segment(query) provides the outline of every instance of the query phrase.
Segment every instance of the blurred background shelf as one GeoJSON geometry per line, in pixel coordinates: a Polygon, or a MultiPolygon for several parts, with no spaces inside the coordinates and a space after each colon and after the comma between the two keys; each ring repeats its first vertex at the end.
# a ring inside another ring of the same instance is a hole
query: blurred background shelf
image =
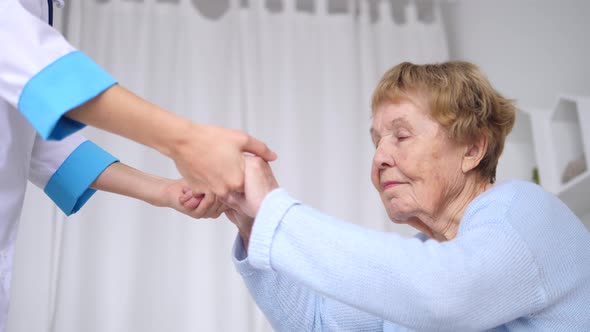
{"type": "Polygon", "coordinates": [[[590,172],[587,171],[576,177],[563,186],[557,194],[558,197],[570,207],[577,216],[582,217],[590,214],[590,172]]]}
{"type": "MultiPolygon", "coordinates": [[[[590,214],[590,172],[587,167],[590,163],[590,101],[589,97],[565,96],[560,96],[554,108],[548,110],[530,109],[523,109],[521,114],[517,118],[514,136],[521,137],[515,141],[526,142],[532,146],[525,151],[521,146],[521,159],[526,160],[518,163],[522,169],[537,167],[541,185],[547,190],[555,194],[581,218],[590,214]],[[527,140],[526,135],[530,135],[531,139],[527,140]]],[[[528,179],[532,179],[532,170],[531,175],[528,179]]]]}

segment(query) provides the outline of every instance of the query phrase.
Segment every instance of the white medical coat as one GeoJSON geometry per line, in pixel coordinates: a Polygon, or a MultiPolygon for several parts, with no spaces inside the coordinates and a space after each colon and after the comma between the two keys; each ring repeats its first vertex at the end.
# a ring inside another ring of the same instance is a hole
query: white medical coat
{"type": "Polygon", "coordinates": [[[88,101],[116,83],[114,79],[82,53],[74,49],[60,34],[47,24],[50,17],[51,0],[0,0],[0,332],[4,330],[8,309],[13,253],[18,220],[21,213],[27,180],[41,188],[68,215],[77,211],[95,192],[88,186],[116,159],[75,132],[84,126],[80,123],[63,117],[64,113],[88,101]]]}

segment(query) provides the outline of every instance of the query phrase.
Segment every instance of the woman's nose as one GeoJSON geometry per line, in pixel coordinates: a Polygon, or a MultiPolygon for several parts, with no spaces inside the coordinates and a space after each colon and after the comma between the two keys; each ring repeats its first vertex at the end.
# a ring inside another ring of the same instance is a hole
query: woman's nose
{"type": "Polygon", "coordinates": [[[394,160],[391,151],[387,148],[387,144],[383,142],[380,142],[375,151],[373,162],[375,167],[379,169],[383,169],[394,166],[394,160]]]}

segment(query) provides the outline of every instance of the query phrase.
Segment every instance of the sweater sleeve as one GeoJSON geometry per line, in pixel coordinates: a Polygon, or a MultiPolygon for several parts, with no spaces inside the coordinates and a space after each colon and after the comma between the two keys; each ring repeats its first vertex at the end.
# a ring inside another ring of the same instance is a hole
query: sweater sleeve
{"type": "Polygon", "coordinates": [[[233,246],[233,261],[255,301],[276,331],[382,331],[383,321],[375,316],[365,313],[353,307],[346,305],[325,297],[306,286],[301,285],[297,280],[282,275],[272,270],[261,270],[251,267],[241,239],[238,235],[233,246]]]}
{"type": "Polygon", "coordinates": [[[0,58],[0,98],[6,101],[21,112],[44,139],[61,139],[85,126],[62,115],[97,96],[116,82],[112,77],[81,52],[77,51],[54,29],[24,8],[18,0],[2,0],[0,4],[0,45],[3,45],[0,58]]]}
{"type": "Polygon", "coordinates": [[[545,298],[537,266],[529,250],[517,234],[501,221],[502,217],[492,213],[487,221],[478,223],[477,227],[451,241],[440,243],[432,240],[406,239],[394,234],[378,232],[338,220],[298,203],[283,190],[275,190],[265,198],[255,221],[250,240],[249,260],[254,269],[260,269],[266,273],[277,273],[322,295],[380,318],[416,330],[485,330],[534,312],[542,306],[545,298]]]}

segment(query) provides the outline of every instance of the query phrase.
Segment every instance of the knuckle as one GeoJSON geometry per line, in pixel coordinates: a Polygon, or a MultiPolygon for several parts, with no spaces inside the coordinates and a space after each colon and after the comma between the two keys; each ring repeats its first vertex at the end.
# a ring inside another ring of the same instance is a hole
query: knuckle
{"type": "Polygon", "coordinates": [[[219,197],[219,199],[226,201],[230,198],[230,192],[229,188],[225,187],[224,187],[215,194],[219,197]]]}
{"type": "Polygon", "coordinates": [[[244,184],[244,177],[241,175],[234,177],[228,181],[228,189],[230,192],[234,192],[242,189],[244,184]]]}
{"type": "Polygon", "coordinates": [[[247,134],[241,131],[236,130],[235,135],[235,140],[241,145],[247,145],[250,139],[250,136],[247,134]]]}

